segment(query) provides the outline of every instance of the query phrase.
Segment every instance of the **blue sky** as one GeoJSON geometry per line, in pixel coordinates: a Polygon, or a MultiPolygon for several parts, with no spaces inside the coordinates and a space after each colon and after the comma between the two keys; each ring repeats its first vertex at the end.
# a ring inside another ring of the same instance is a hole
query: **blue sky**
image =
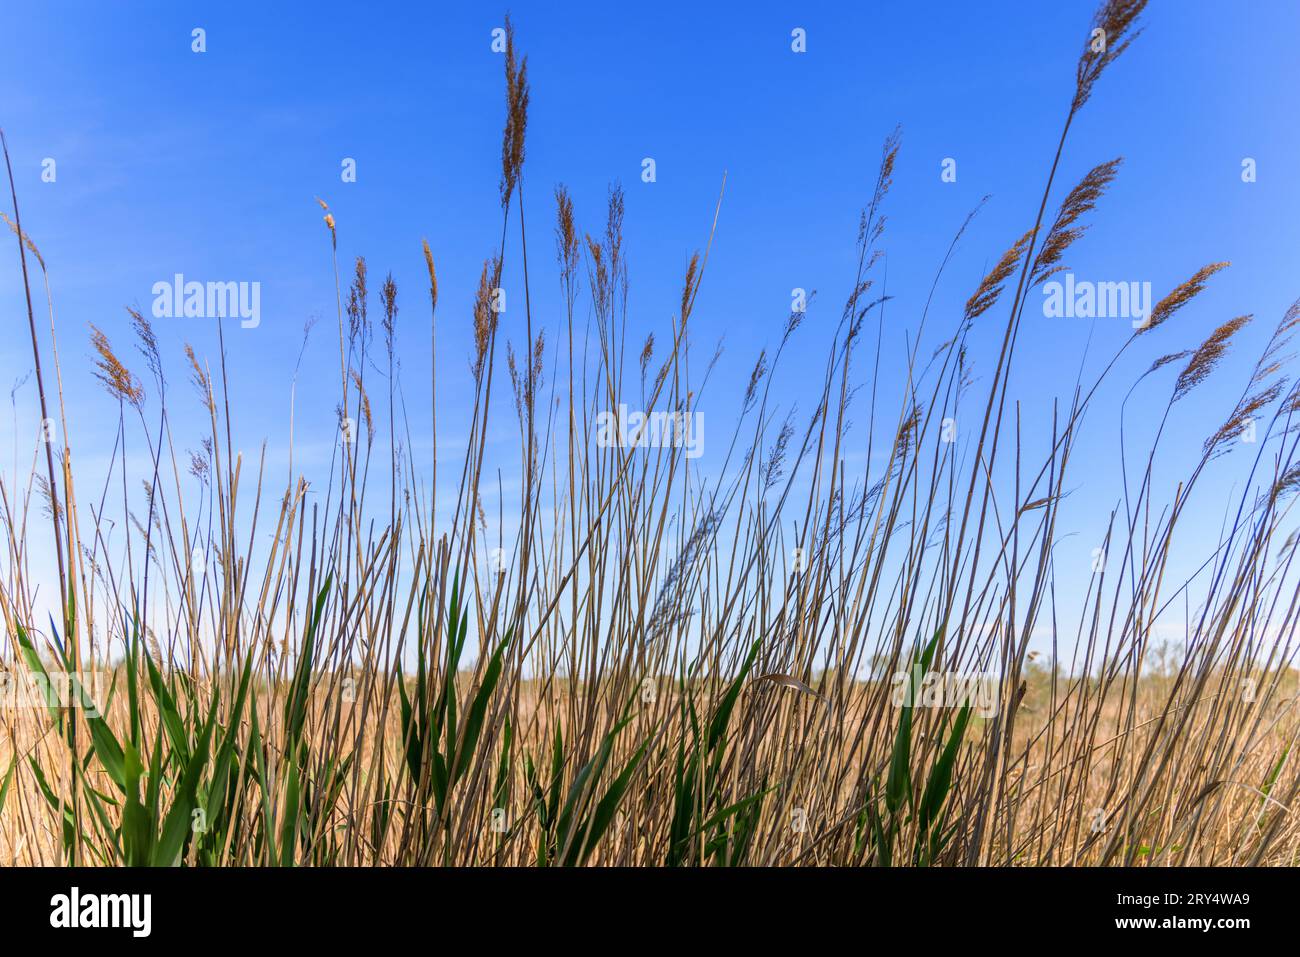
{"type": "MultiPolygon", "coordinates": [[[[440,415],[446,444],[467,412],[470,307],[482,261],[498,243],[502,59],[489,48],[505,6],[412,4],[53,3],[5,3],[0,30],[10,41],[0,64],[0,121],[9,139],[25,225],[50,265],[77,464],[105,461],[116,412],[90,374],[89,322],[128,349],[127,304],[149,309],[152,283],[172,277],[262,282],[262,323],[256,330],[227,326],[236,444],[251,451],[268,438],[272,460],[288,435],[288,384],[308,319],[318,316],[297,390],[300,466],[327,468],[337,388],[334,284],[318,195],[338,218],[341,261],[365,254],[374,286],[391,269],[399,288],[402,373],[415,428],[427,422],[428,315],[420,240],[427,237],[439,268],[440,415]],[[357,183],[340,182],[343,158],[357,160],[357,183]],[[192,28],[206,29],[207,52],[191,52],[192,28]],[[40,181],[44,158],[57,160],[57,182],[40,181]]],[[[514,3],[510,8],[533,87],[524,178],[535,316],[554,329],[561,319],[552,240],[554,184],[571,187],[582,227],[597,232],[609,183],[626,187],[632,329],[666,333],[690,253],[705,244],[724,170],[727,191],[694,322],[694,348],[706,359],[724,337],[708,420],[719,433],[761,347],[778,343],[794,286],[819,290],[799,345],[777,377],[778,398],[805,411],[854,271],[856,218],[869,193],[884,135],[902,123],[903,138],[885,234],[890,295],[881,392],[897,395],[904,345],[955,229],[985,193],[993,197],[967,233],[937,294],[930,336],[937,345],[985,270],[1033,221],[1094,4],[1048,3],[641,5],[514,3]],[[657,182],[640,182],[642,158],[656,159],[657,182]],[[791,52],[790,32],[807,30],[807,53],[791,52]],[[940,163],[957,159],[957,182],[941,182],[940,163]]],[[[1276,0],[1229,6],[1210,0],[1152,2],[1145,32],[1104,77],[1071,132],[1053,203],[1094,164],[1124,155],[1122,172],[1067,261],[1080,279],[1151,281],[1156,299],[1208,261],[1234,261],[1193,306],[1135,350],[1098,406],[1075,466],[1081,529],[1117,501],[1113,420],[1119,396],[1156,355],[1196,345],[1214,325],[1242,312],[1258,316],[1219,376],[1180,407],[1170,426],[1172,464],[1191,458],[1226,413],[1273,325],[1300,292],[1300,198],[1291,166],[1300,150],[1293,43],[1300,27],[1300,3],[1276,0]],[[1242,158],[1256,159],[1258,182],[1242,183],[1242,158]]],[[[1067,398],[1088,342],[1090,364],[1112,352],[1130,331],[1124,320],[1041,320],[1030,309],[1014,386],[1028,424],[1049,422],[1052,396],[1067,398]]],[[[216,360],[211,323],[174,318],[157,325],[176,396],[178,445],[198,445],[199,409],[184,385],[183,343],[216,360]]],[[[0,269],[0,383],[6,391],[32,369],[18,269],[0,269]]],[[[0,421],[0,447],[8,470],[15,416],[24,457],[35,395],[28,381],[0,421]]],[[[1006,317],[996,309],[975,346],[976,370],[1006,317]]],[[[506,448],[518,442],[513,417],[503,404],[496,419],[506,448]]],[[[1236,461],[1209,477],[1225,490],[1245,466],[1236,461]]],[[[1163,407],[1165,381],[1149,393],[1163,407]]]]}

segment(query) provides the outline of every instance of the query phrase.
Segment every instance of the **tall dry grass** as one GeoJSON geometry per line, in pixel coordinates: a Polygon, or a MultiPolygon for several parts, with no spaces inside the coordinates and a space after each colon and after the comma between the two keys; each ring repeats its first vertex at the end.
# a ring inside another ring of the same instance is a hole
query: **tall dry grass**
{"type": "MultiPolygon", "coordinates": [[[[1289,666],[1298,596],[1287,519],[1300,472],[1292,423],[1300,393],[1282,377],[1300,308],[1292,307],[1194,468],[1164,498],[1155,476],[1164,431],[1135,459],[1125,447],[1123,509],[1102,518],[1108,562],[1089,579],[1077,622],[1058,621],[1053,543],[1086,414],[1124,355],[1191,303],[1223,263],[1197,269],[1055,414],[1042,459],[1029,459],[1009,383],[1030,293],[1058,269],[1118,171],[1118,161],[1099,165],[1049,210],[1071,125],[1103,73],[1134,37],[1145,0],[1107,0],[1089,35],[1034,221],[997,261],[930,356],[914,345],[898,405],[869,389],[868,447],[885,454],[855,474],[846,463],[847,411],[857,378],[880,367],[877,262],[899,137],[887,138],[857,239],[857,261],[811,417],[779,420],[770,384],[805,317],[791,313],[775,349],[758,357],[721,462],[705,473],[678,447],[603,447],[594,440],[598,413],[620,406],[692,416],[713,364],[690,366],[690,326],[709,251],[690,259],[670,335],[642,338],[629,330],[622,193],[612,190],[603,227],[584,233],[566,190],[556,190],[555,252],[566,315],[554,331],[532,318],[522,197],[530,84],[508,37],[499,248],[484,264],[473,314],[471,442],[458,471],[422,479],[407,455],[411,430],[392,374],[398,344],[420,336],[390,276],[374,298],[365,260],[339,264],[340,223],[321,201],[337,281],[340,439],[325,481],[292,471],[284,485],[233,449],[226,344],[211,361],[186,348],[186,371],[210,428],[200,453],[178,452],[167,408],[175,390],[149,319],[130,317],[145,368],[134,372],[109,336],[94,330],[95,373],[120,409],[116,459],[107,477],[74,475],[48,280],[48,343],[32,300],[32,265],[46,269],[11,197],[42,416],[57,406],[62,441],[35,443],[29,476],[0,481],[7,564],[0,588],[8,675],[70,673],[77,704],[0,714],[0,860],[19,863],[260,865],[331,864],[741,865],[1272,864],[1296,862],[1295,676],[1289,666]],[[1205,465],[1232,445],[1246,420],[1265,422],[1258,445],[1236,451],[1247,477],[1218,543],[1194,580],[1166,580],[1205,465]],[[487,434],[513,419],[519,442],[518,534],[508,541],[487,534],[487,434]],[[963,701],[895,703],[893,675],[996,674],[998,696],[983,715],[963,701]],[[492,300],[507,267],[523,277],[524,319],[505,328],[492,300]],[[1189,608],[1185,648],[1159,648],[1154,630],[1171,603],[1189,608]],[[975,389],[967,349],[973,335],[994,336],[996,361],[975,389]],[[132,520],[122,546],[109,547],[103,516],[116,498],[132,520]],[[39,622],[36,592],[58,576],[59,620],[39,622]],[[944,420],[977,423],[967,446],[943,440],[944,420]],[[49,535],[56,567],[32,565],[36,537],[49,535]],[[128,474],[126,450],[144,445],[149,474],[128,474]],[[1030,636],[1046,630],[1054,650],[1044,663],[1030,636]],[[211,539],[214,561],[195,563],[194,548],[211,539]],[[522,255],[506,261],[513,229],[522,255]]],[[[1211,375],[1245,319],[1225,323],[1200,346],[1154,359],[1141,384],[1149,391],[1178,368],[1163,414],[1211,375]]],[[[437,369],[438,276],[427,242],[429,345],[437,369]]]]}

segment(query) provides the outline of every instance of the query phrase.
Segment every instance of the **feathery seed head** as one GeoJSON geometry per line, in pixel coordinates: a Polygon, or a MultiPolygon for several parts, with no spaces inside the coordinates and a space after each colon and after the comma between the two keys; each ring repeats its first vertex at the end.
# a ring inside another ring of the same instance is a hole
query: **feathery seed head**
{"type": "Polygon", "coordinates": [[[1023,256],[1034,231],[1028,231],[1008,249],[981,282],[975,293],[967,301],[964,312],[965,321],[970,322],[988,310],[996,303],[1002,292],[1004,283],[1011,274],[1023,256]]]}
{"type": "Polygon", "coordinates": [[[428,241],[426,239],[422,241],[423,252],[426,264],[429,280],[431,304],[431,308],[436,310],[436,306],[438,294],[438,288],[434,261],[428,241]]]}
{"type": "Polygon", "coordinates": [[[1237,317],[1222,324],[1196,349],[1187,365],[1176,381],[1172,401],[1176,401],[1184,396],[1193,388],[1205,380],[1223,357],[1233,336],[1251,320],[1251,316],[1246,315],[1237,317]]]}
{"type": "Polygon", "coordinates": [[[1035,285],[1059,268],[1057,264],[1068,247],[1085,232],[1088,227],[1075,225],[1082,216],[1094,209],[1096,204],[1115,177],[1123,158],[1117,158],[1093,168],[1067,195],[1058,212],[1057,216],[1035,261],[1031,285],[1035,285]]]}
{"type": "Polygon", "coordinates": [[[1207,265],[1198,270],[1193,276],[1175,288],[1154,306],[1145,324],[1137,328],[1136,334],[1141,334],[1157,327],[1162,324],[1203,290],[1207,280],[1216,273],[1229,266],[1229,262],[1225,261],[1207,265]]]}
{"type": "Polygon", "coordinates": [[[1077,67],[1076,90],[1071,109],[1072,113],[1081,108],[1091,95],[1092,88],[1107,66],[1121,55],[1128,46],[1141,32],[1141,28],[1133,29],[1148,0],[1104,0],[1094,15],[1090,33],[1077,67]]]}
{"type": "Polygon", "coordinates": [[[500,186],[501,206],[507,207],[519,179],[524,159],[525,133],[530,92],[527,80],[527,57],[516,65],[513,28],[508,15],[505,20],[506,45],[505,54],[505,67],[507,102],[507,115],[502,144],[502,174],[500,186]]]}
{"type": "Polygon", "coordinates": [[[104,385],[110,395],[133,406],[138,410],[142,409],[144,397],[143,389],[137,378],[124,366],[115,354],[107,337],[100,329],[91,324],[92,344],[99,357],[96,363],[96,376],[104,385]]]}

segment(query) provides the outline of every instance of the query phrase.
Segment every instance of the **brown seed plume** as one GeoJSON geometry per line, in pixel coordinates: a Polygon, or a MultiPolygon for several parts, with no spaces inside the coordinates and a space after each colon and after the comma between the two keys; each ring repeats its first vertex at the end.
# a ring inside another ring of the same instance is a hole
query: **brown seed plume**
{"type": "Polygon", "coordinates": [[[1141,334],[1157,327],[1162,324],[1203,290],[1207,280],[1216,273],[1229,266],[1229,262],[1225,261],[1207,265],[1198,270],[1193,276],[1178,286],[1155,305],[1146,323],[1138,328],[1135,334],[1141,334]]]}
{"type": "Polygon", "coordinates": [[[187,343],[184,348],[185,354],[191,365],[191,381],[199,394],[203,406],[211,413],[215,408],[210,379],[206,371],[199,362],[191,345],[187,343]]]}
{"type": "Polygon", "coordinates": [[[359,393],[361,409],[367,431],[368,441],[374,442],[375,429],[370,400],[364,387],[362,378],[359,372],[354,369],[351,373],[351,377],[359,393]]]}
{"type": "Polygon", "coordinates": [[[381,324],[385,335],[385,343],[388,354],[392,356],[394,349],[396,316],[398,312],[397,299],[397,287],[390,271],[386,277],[380,292],[380,296],[384,314],[381,324]]]}
{"type": "Polygon", "coordinates": [[[564,279],[570,280],[575,273],[580,251],[580,242],[575,224],[572,199],[566,187],[560,184],[555,190],[557,209],[556,241],[557,259],[564,279]]]}
{"type": "Polygon", "coordinates": [[[355,261],[354,280],[349,289],[349,297],[346,309],[349,320],[349,340],[356,340],[359,334],[369,335],[368,308],[368,291],[367,280],[368,270],[364,257],[358,256],[355,261]]]}
{"type": "Polygon", "coordinates": [[[56,522],[61,522],[62,516],[62,509],[58,497],[46,476],[37,473],[34,477],[39,496],[44,503],[44,512],[56,522]]]}
{"type": "Polygon", "coordinates": [[[516,65],[513,27],[508,16],[505,20],[506,45],[505,56],[505,69],[507,93],[507,114],[502,143],[502,176],[500,186],[501,204],[504,209],[508,205],[518,182],[524,159],[525,134],[530,93],[527,78],[527,57],[516,65]]]}
{"type": "Polygon", "coordinates": [[[139,381],[121,362],[112,350],[111,343],[103,332],[92,324],[92,344],[99,357],[95,364],[97,377],[112,396],[133,406],[138,410],[142,409],[144,397],[143,389],[139,381]]]}
{"type": "Polygon", "coordinates": [[[1183,350],[1178,352],[1164,355],[1155,360],[1144,375],[1148,375],[1169,364],[1178,361],[1191,355],[1193,350],[1183,350]]]}
{"type": "Polygon", "coordinates": [[[1115,177],[1123,158],[1117,158],[1093,168],[1066,196],[1036,260],[1031,284],[1036,285],[1057,269],[1060,260],[1064,253],[1087,229],[1087,225],[1076,225],[1081,218],[1095,208],[1096,204],[1115,177]]]}
{"type": "Polygon", "coordinates": [[[626,267],[622,254],[623,232],[623,224],[625,208],[624,192],[621,186],[617,184],[609,188],[607,204],[607,219],[605,231],[605,247],[608,254],[611,277],[616,281],[625,277],[626,267]]]}
{"type": "Polygon", "coordinates": [[[494,294],[499,284],[501,272],[501,261],[497,256],[484,262],[473,310],[475,354],[471,364],[471,370],[477,384],[481,379],[489,347],[497,326],[498,316],[493,307],[494,294]]]}
{"type": "Polygon", "coordinates": [[[695,292],[698,287],[698,269],[700,256],[697,250],[692,256],[689,262],[682,293],[681,304],[681,322],[684,327],[690,311],[695,292]]]}
{"type": "Polygon", "coordinates": [[[766,350],[762,350],[752,371],[744,396],[742,407],[747,411],[751,408],[755,399],[758,386],[768,370],[766,350]]]}
{"type": "Polygon", "coordinates": [[[131,318],[132,327],[137,336],[137,347],[145,359],[150,372],[161,389],[164,381],[159,347],[157,337],[148,318],[135,309],[127,306],[127,311],[131,318]]]}
{"type": "MultiPolygon", "coordinates": [[[[885,224],[885,217],[877,214],[882,203],[892,184],[892,177],[901,144],[901,127],[896,127],[886,138],[882,147],[882,158],[870,205],[861,212],[858,241],[865,246],[873,243],[883,232],[885,224]]],[[[874,263],[874,258],[867,268],[874,263]]]]}
{"type": "Polygon", "coordinates": [[[1204,443],[1205,454],[1220,454],[1228,449],[1220,448],[1233,438],[1241,435],[1248,425],[1259,416],[1263,409],[1270,405],[1278,398],[1285,384],[1283,381],[1277,381],[1267,388],[1249,397],[1239,404],[1227,421],[1204,443]]]}
{"type": "Polygon", "coordinates": [[[1231,340],[1239,330],[1251,321],[1251,316],[1243,314],[1220,325],[1196,350],[1176,381],[1172,401],[1177,401],[1206,379],[1226,353],[1231,340]]]}
{"type": "Polygon", "coordinates": [[[610,292],[609,271],[605,261],[604,250],[600,244],[587,234],[585,238],[588,250],[592,297],[594,310],[598,316],[605,314],[611,301],[610,292]]]}
{"type": "Polygon", "coordinates": [[[1287,469],[1284,473],[1277,478],[1271,490],[1270,497],[1271,502],[1276,502],[1279,498],[1294,492],[1300,487],[1300,464],[1296,464],[1287,469]]]}
{"type": "Polygon", "coordinates": [[[19,237],[28,250],[35,257],[43,272],[46,271],[46,265],[42,255],[28,234],[20,231],[16,223],[1,211],[0,216],[11,229],[15,235],[19,237]]]}
{"type": "Polygon", "coordinates": [[[1003,289],[1003,284],[1011,274],[1023,256],[1032,234],[1029,230],[1007,250],[995,266],[984,278],[975,292],[966,303],[964,317],[967,322],[972,321],[992,307],[997,301],[1003,289]]]}
{"type": "Polygon", "coordinates": [[[1297,299],[1288,309],[1274,331],[1265,350],[1261,355],[1251,379],[1251,384],[1256,385],[1279,370],[1292,358],[1292,354],[1282,355],[1283,351],[1288,347],[1300,322],[1300,299],[1297,299]]]}
{"type": "Polygon", "coordinates": [[[541,330],[533,344],[530,362],[530,377],[520,372],[512,344],[507,341],[507,364],[511,382],[516,410],[521,422],[525,421],[526,413],[530,413],[534,408],[535,397],[542,384],[545,332],[541,330]]]}
{"type": "Polygon", "coordinates": [[[436,305],[438,293],[438,288],[434,260],[427,239],[422,241],[424,258],[425,258],[429,280],[431,304],[432,309],[436,310],[436,305]]]}
{"type": "Polygon", "coordinates": [[[639,356],[639,364],[642,382],[644,382],[648,365],[653,356],[655,340],[653,332],[650,332],[647,336],[639,356]]]}
{"type": "Polygon", "coordinates": [[[199,480],[202,485],[206,486],[209,481],[209,463],[206,457],[191,450],[189,452],[190,463],[188,471],[192,475],[199,480]]]}
{"type": "Polygon", "coordinates": [[[1093,87],[1107,66],[1121,55],[1141,32],[1141,27],[1134,28],[1148,0],[1104,0],[1094,15],[1091,30],[1078,63],[1075,94],[1072,105],[1072,113],[1080,109],[1089,98],[1093,87]]]}

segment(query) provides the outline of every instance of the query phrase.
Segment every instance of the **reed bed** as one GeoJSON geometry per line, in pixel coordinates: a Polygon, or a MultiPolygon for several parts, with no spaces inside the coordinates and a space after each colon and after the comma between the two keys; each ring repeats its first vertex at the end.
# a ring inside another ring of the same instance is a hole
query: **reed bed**
{"type": "MultiPolygon", "coordinates": [[[[1225,263],[1194,267],[1096,373],[1056,404],[1051,434],[1025,444],[1010,381],[1031,295],[1059,269],[1121,167],[1102,163],[1071,189],[1055,181],[1072,123],[1106,70],[1136,36],[1145,0],[1106,0],[1083,47],[1059,143],[1048,152],[1038,217],[1002,253],[957,317],[917,316],[903,394],[891,403],[871,384],[880,365],[878,259],[900,136],[886,137],[857,238],[857,260],[811,414],[783,417],[771,383],[788,349],[798,348],[806,313],[789,314],[776,347],[757,358],[733,429],[713,438],[707,471],[678,442],[643,448],[596,441],[598,416],[623,404],[684,422],[697,413],[712,362],[690,362],[691,320],[710,249],[689,259],[676,318],[658,337],[629,330],[622,192],[611,190],[603,225],[584,232],[567,191],[556,189],[555,247],[564,317],[556,324],[497,312],[493,296],[508,268],[530,289],[522,205],[530,82],[509,31],[500,195],[502,242],[480,273],[469,370],[450,360],[473,396],[469,443],[459,470],[424,475],[409,456],[408,401],[392,373],[399,349],[422,341],[423,305],[402,304],[391,276],[374,292],[364,259],[339,263],[343,227],[321,201],[338,290],[338,432],[329,474],[278,479],[233,448],[227,354],[164,356],[149,317],[131,313],[139,371],[105,332],[92,330],[96,374],[120,411],[116,454],[107,476],[74,471],[51,291],[37,308],[46,263],[22,225],[11,173],[12,220],[43,418],[59,417],[58,440],[34,443],[29,474],[0,479],[6,675],[67,680],[70,700],[0,713],[0,862],[47,865],[1176,865],[1296,863],[1296,675],[1290,664],[1298,598],[1290,508],[1300,475],[1293,424],[1300,391],[1285,378],[1300,302],[1281,318],[1245,389],[1231,396],[1195,467],[1171,486],[1158,469],[1174,404],[1211,379],[1247,317],[1221,324],[1202,345],[1158,356],[1151,333],[1187,309],[1225,263]],[[1108,558],[1087,581],[1077,621],[1061,620],[1053,545],[1067,492],[1080,478],[1073,453],[1097,394],[1126,389],[1163,423],[1148,449],[1123,448],[1123,505],[1098,519],[1108,558]],[[1166,574],[1199,510],[1196,487],[1208,463],[1228,453],[1244,475],[1217,543],[1194,578],[1175,582],[1166,574]],[[511,539],[486,531],[492,476],[487,436],[517,428],[519,485],[511,539]],[[179,448],[168,411],[181,367],[211,427],[198,453],[179,448]],[[898,698],[899,676],[987,675],[991,697],[898,698]],[[847,465],[849,403],[868,430],[866,467],[847,465]],[[975,336],[994,341],[996,362],[975,381],[967,348],[975,336]],[[1162,647],[1156,634],[1172,609],[1186,609],[1185,642],[1162,647]],[[1152,356],[1138,382],[1115,381],[1124,353],[1152,356]],[[62,596],[50,621],[39,620],[38,584],[62,596]],[[110,545],[105,517],[116,502],[131,519],[110,545]],[[34,567],[29,543],[47,535],[53,567],[34,567]],[[975,423],[965,442],[947,440],[945,421],[975,423]],[[147,474],[129,469],[126,448],[148,450],[147,474]],[[1260,441],[1237,441],[1248,423],[1260,441]],[[1031,646],[1046,632],[1052,654],[1031,646]]],[[[428,344],[437,370],[438,274],[426,243],[428,344]]],[[[439,412],[429,386],[435,448],[439,412]]]]}

